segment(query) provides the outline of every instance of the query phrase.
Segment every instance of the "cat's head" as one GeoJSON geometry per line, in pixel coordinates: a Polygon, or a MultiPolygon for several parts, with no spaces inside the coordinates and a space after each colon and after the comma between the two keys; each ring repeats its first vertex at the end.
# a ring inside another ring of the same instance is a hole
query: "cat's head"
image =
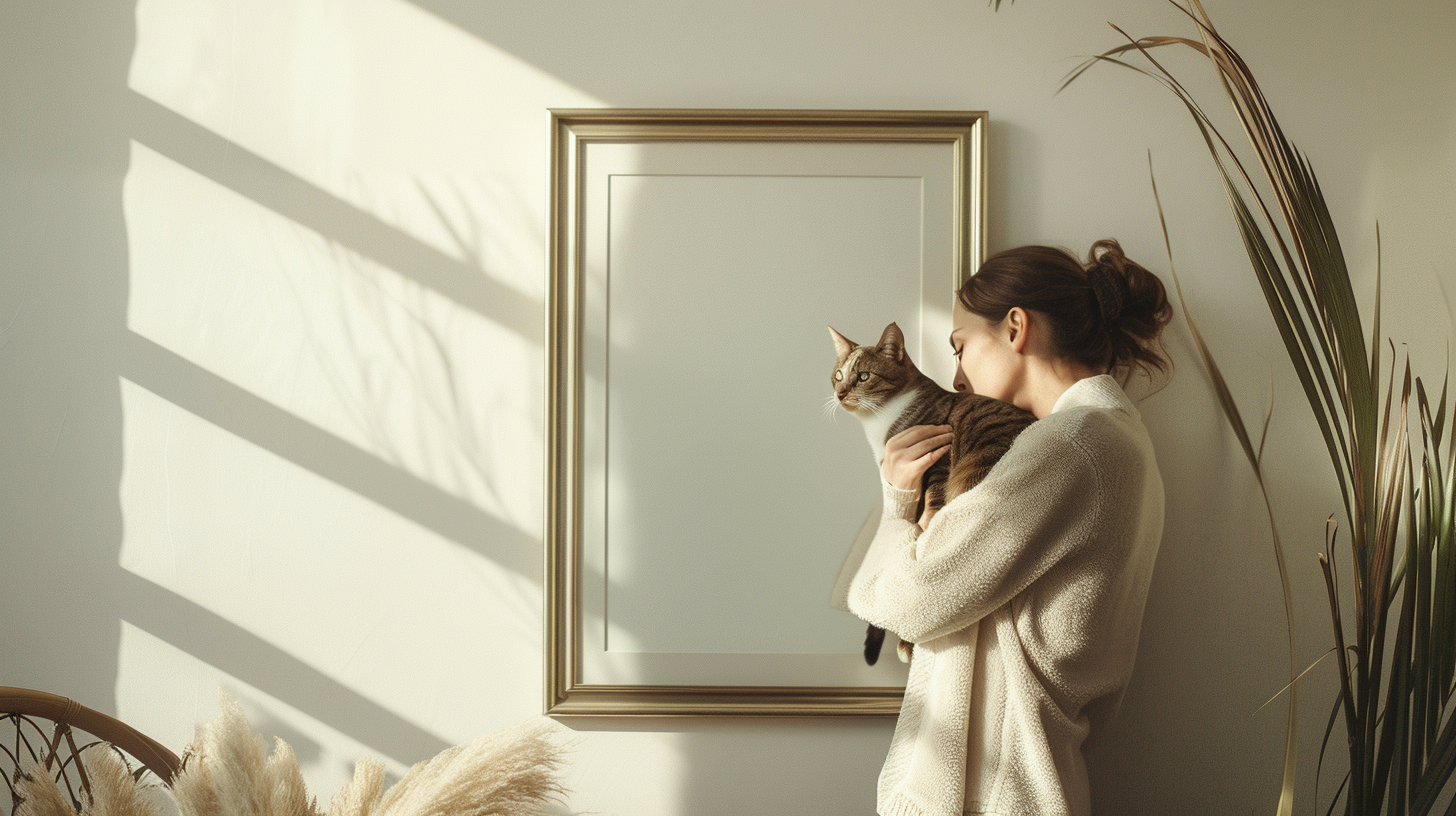
{"type": "Polygon", "coordinates": [[[885,329],[878,343],[873,346],[859,346],[830,327],[837,358],[831,377],[831,385],[838,403],[846,410],[861,416],[873,415],[881,407],[918,379],[919,372],[906,353],[903,333],[895,323],[891,323],[885,329]]]}

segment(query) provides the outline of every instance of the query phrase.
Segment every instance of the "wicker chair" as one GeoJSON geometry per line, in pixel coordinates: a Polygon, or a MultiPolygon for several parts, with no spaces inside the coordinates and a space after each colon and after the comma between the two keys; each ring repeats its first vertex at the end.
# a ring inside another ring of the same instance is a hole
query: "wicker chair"
{"type": "Polygon", "coordinates": [[[36,761],[55,776],[58,785],[68,796],[77,809],[81,808],[83,791],[89,798],[90,784],[78,756],[81,750],[101,742],[110,743],[140,764],[132,774],[139,780],[148,771],[164,784],[169,784],[181,765],[177,756],[160,744],[117,719],[81,705],[69,698],[33,690],[0,686],[0,771],[4,776],[10,795],[12,811],[18,803],[15,788],[22,762],[28,759],[36,761]],[[77,731],[95,739],[80,736],[78,745],[77,731]]]}

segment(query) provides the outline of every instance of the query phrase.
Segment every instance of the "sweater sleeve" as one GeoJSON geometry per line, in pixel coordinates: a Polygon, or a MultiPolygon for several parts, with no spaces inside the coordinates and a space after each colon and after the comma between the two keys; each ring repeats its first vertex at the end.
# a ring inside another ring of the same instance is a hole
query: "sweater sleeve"
{"type": "Polygon", "coordinates": [[[940,510],[922,535],[915,523],[892,511],[892,497],[886,489],[886,510],[861,568],[850,585],[848,600],[852,613],[913,643],[923,642],[973,624],[1010,600],[1094,535],[1102,476],[1087,449],[1073,436],[1033,424],[981,483],[940,510]]]}

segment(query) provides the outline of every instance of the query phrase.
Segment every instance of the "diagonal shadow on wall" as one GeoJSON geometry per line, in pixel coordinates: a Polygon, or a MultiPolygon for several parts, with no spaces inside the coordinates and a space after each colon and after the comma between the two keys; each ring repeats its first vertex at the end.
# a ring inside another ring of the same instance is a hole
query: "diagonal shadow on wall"
{"type": "Polygon", "coordinates": [[[476,506],[284,410],[138,334],[126,330],[120,345],[118,363],[121,375],[195,415],[468,548],[504,568],[540,584],[540,540],[484,512],[476,506]]]}
{"type": "MultiPolygon", "coordinates": [[[[498,566],[537,585],[541,583],[540,540],[402,468],[262,398],[126,327],[109,352],[118,374],[188,412],[481,555],[498,566]]],[[[483,269],[456,259],[129,89],[122,93],[128,135],[152,150],[334,242],[375,261],[539,345],[542,335],[541,303],[490,278],[483,269]]],[[[177,648],[277,698],[361,742],[404,762],[423,759],[447,746],[444,741],[220,615],[122,569],[117,578],[119,616],[177,648]]]]}
{"type": "Polygon", "coordinates": [[[225,618],[125,570],[117,569],[114,576],[118,616],[215,668],[269,694],[394,759],[408,763],[425,759],[448,747],[448,743],[225,618]]]}
{"type": "Polygon", "coordinates": [[[126,91],[126,109],[130,134],[139,142],[206,177],[437,292],[535,343],[540,343],[545,329],[542,303],[492,279],[479,268],[456,259],[255,154],[132,90],[126,91]]]}

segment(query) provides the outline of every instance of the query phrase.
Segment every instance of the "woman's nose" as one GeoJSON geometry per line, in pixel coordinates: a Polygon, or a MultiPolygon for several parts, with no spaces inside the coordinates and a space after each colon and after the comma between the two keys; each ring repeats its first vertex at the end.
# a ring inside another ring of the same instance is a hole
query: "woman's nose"
{"type": "Polygon", "coordinates": [[[963,371],[957,368],[953,383],[954,390],[958,392],[965,392],[969,390],[969,384],[965,376],[963,371]]]}

